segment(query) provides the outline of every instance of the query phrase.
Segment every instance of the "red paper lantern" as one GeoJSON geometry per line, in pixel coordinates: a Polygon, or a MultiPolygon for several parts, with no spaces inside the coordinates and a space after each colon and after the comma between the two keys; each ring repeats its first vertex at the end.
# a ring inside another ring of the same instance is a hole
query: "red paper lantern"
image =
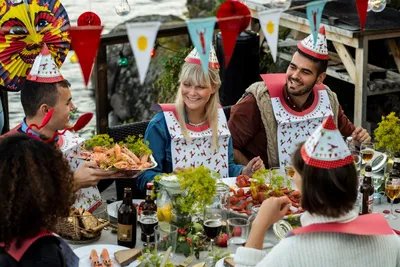
{"type": "Polygon", "coordinates": [[[77,21],[77,25],[80,26],[100,26],[101,24],[101,20],[99,16],[95,13],[90,11],[86,12],[85,12],[80,15],[77,21]]]}

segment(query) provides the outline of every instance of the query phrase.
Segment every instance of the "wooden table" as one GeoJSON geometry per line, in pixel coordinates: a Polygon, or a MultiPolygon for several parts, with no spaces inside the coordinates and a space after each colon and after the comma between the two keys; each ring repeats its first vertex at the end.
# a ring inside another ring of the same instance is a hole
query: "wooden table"
{"type": "MultiPolygon", "coordinates": [[[[361,125],[370,132],[370,126],[366,119],[367,107],[367,96],[395,92],[400,92],[400,74],[392,71],[387,71],[388,86],[379,90],[369,90],[367,85],[377,86],[369,81],[369,73],[378,70],[385,71],[385,69],[368,64],[368,43],[370,40],[387,39],[392,54],[397,65],[398,70],[400,73],[400,49],[398,44],[394,38],[400,38],[400,27],[384,30],[379,30],[371,28],[367,29],[362,33],[358,27],[353,27],[347,24],[343,25],[330,25],[327,19],[322,19],[321,25],[325,26],[327,40],[332,41],[337,53],[329,52],[330,60],[327,75],[354,84],[354,125],[361,125]],[[352,56],[347,47],[355,48],[355,60],[352,56]]],[[[304,37],[311,33],[308,20],[303,13],[294,10],[283,13],[280,20],[280,25],[304,34],[300,37],[304,37]]],[[[245,2],[250,9],[253,20],[251,28],[260,33],[260,42],[264,39],[263,31],[258,27],[254,21],[258,21],[257,11],[265,9],[262,5],[254,3],[250,0],[245,2]]],[[[292,53],[278,52],[278,57],[290,61],[292,57],[292,53]]]]}

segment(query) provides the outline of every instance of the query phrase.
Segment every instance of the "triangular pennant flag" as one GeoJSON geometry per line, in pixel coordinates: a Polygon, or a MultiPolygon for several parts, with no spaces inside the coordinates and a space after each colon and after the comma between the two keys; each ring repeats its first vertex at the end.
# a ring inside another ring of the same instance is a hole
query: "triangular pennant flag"
{"type": "Polygon", "coordinates": [[[247,6],[240,2],[235,0],[227,0],[222,4],[218,10],[216,15],[218,19],[218,24],[221,31],[222,39],[224,50],[225,64],[225,68],[227,68],[233,53],[236,43],[237,37],[239,33],[245,30],[248,25],[250,21],[251,16],[250,11],[247,6]]]}
{"type": "Polygon", "coordinates": [[[71,27],[69,30],[71,36],[72,46],[78,58],[82,71],[84,78],[85,85],[87,86],[90,78],[99,45],[102,29],[103,31],[103,26],[79,26],[77,27],[71,27]]]}
{"type": "Polygon", "coordinates": [[[319,27],[321,20],[323,10],[327,1],[318,1],[316,2],[310,2],[307,4],[307,8],[306,13],[307,11],[307,17],[309,21],[311,32],[313,36],[313,45],[316,46],[318,34],[319,27]]]}
{"type": "Polygon", "coordinates": [[[282,9],[268,9],[270,10],[266,10],[259,12],[258,11],[258,15],[261,27],[266,38],[273,58],[274,62],[276,62],[278,37],[280,16],[282,12],[282,9]]]}
{"type": "Polygon", "coordinates": [[[356,4],[358,13],[360,20],[360,26],[361,30],[363,30],[366,22],[367,13],[368,5],[369,0],[356,0],[356,4]]]}
{"type": "Polygon", "coordinates": [[[147,73],[151,57],[151,54],[157,34],[159,28],[161,23],[158,21],[152,21],[154,22],[134,23],[126,23],[126,28],[130,44],[134,54],[139,74],[140,79],[140,83],[143,84],[147,73]]]}
{"type": "Polygon", "coordinates": [[[206,76],[208,74],[210,49],[213,35],[216,19],[216,17],[208,17],[210,18],[193,19],[187,21],[188,29],[191,39],[196,49],[201,60],[202,67],[206,76]]]}

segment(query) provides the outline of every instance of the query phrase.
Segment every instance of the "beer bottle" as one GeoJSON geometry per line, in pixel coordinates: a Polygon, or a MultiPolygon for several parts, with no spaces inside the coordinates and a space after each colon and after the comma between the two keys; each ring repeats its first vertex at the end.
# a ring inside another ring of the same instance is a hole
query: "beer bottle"
{"type": "MultiPolygon", "coordinates": [[[[142,212],[147,211],[153,211],[157,212],[157,206],[155,202],[152,197],[154,192],[154,184],[152,183],[147,183],[146,185],[146,189],[147,188],[145,201],[142,207],[142,212]]],[[[142,232],[141,235],[141,241],[147,243],[146,235],[142,232]]],[[[150,242],[154,242],[154,232],[151,236],[150,234],[150,242]]]]}
{"type": "Polygon", "coordinates": [[[373,208],[374,196],[374,188],[372,184],[372,167],[368,164],[365,168],[364,178],[363,179],[363,183],[360,187],[360,191],[361,199],[359,214],[361,215],[364,214],[368,214],[372,213],[373,208]]]}
{"type": "MultiPolygon", "coordinates": [[[[394,157],[393,164],[392,168],[390,172],[390,177],[399,177],[400,179],[400,152],[399,154],[398,152],[394,154],[394,157]]],[[[396,204],[400,202],[400,198],[396,198],[393,203],[396,204]]],[[[390,204],[390,200],[388,196],[388,201],[390,204]]]]}
{"type": "Polygon", "coordinates": [[[137,212],[135,208],[132,203],[132,195],[131,188],[124,188],[124,196],[123,201],[118,210],[118,245],[131,248],[134,248],[136,244],[137,219],[137,212]]]}

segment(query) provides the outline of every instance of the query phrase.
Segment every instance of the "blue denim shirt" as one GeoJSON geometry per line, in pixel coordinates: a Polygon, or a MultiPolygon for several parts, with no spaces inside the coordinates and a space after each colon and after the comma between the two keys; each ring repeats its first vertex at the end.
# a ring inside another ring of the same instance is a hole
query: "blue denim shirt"
{"type": "MultiPolygon", "coordinates": [[[[171,144],[171,139],[170,135],[168,131],[167,124],[163,112],[157,113],[150,122],[148,126],[144,137],[145,141],[149,141],[149,146],[152,151],[155,160],[158,164],[158,166],[151,170],[146,171],[141,175],[137,179],[137,185],[140,190],[143,191],[146,189],[146,184],[154,179],[154,177],[163,173],[173,173],[172,165],[171,144]]],[[[229,176],[234,177],[240,175],[242,170],[244,166],[235,164],[234,161],[232,138],[229,138],[228,152],[229,176]]]]}

